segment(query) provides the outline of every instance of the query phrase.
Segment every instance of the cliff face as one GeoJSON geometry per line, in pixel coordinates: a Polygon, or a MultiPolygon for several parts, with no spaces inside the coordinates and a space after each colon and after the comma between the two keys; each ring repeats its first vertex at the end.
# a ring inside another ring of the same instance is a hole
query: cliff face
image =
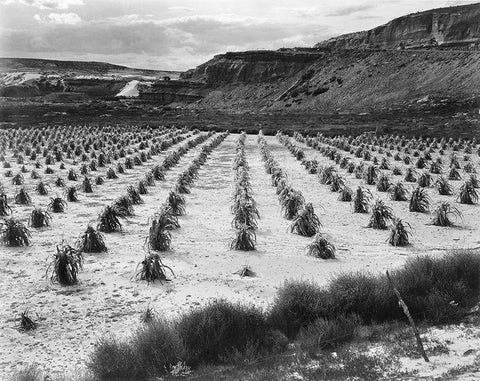
{"type": "Polygon", "coordinates": [[[395,19],[388,23],[368,31],[347,34],[318,43],[315,47],[322,48],[346,49],[363,48],[382,48],[417,47],[436,45],[442,46],[467,47],[478,49],[480,45],[480,3],[476,4],[431,10],[405,16],[395,19]]]}

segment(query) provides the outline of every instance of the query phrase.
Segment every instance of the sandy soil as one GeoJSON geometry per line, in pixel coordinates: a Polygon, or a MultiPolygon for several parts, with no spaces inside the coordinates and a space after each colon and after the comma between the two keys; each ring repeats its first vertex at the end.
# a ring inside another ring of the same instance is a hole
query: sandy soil
{"type": "MultiPolygon", "coordinates": [[[[63,241],[72,244],[89,223],[93,222],[103,206],[112,202],[156,164],[160,164],[166,152],[114,180],[109,180],[90,195],[79,192],[80,202],[69,204],[65,214],[53,214],[52,227],[44,229],[32,229],[32,245],[24,248],[0,247],[0,344],[0,373],[4,379],[15,370],[33,362],[53,373],[82,371],[95,341],[106,333],[126,334],[138,325],[141,314],[149,304],[157,313],[173,316],[215,298],[226,298],[267,307],[272,300],[278,287],[287,279],[310,279],[323,284],[335,273],[354,270],[383,271],[402,265],[407,258],[426,252],[437,254],[448,248],[476,247],[480,244],[479,207],[455,204],[464,213],[464,223],[458,228],[438,228],[427,224],[432,216],[408,212],[408,203],[386,201],[394,208],[395,214],[411,224],[414,232],[413,245],[406,248],[393,248],[386,241],[389,232],[365,228],[370,215],[352,214],[350,204],[337,201],[337,196],[306,171],[274,137],[266,138],[274,156],[286,171],[293,186],[304,194],[307,202],[312,202],[323,224],[323,229],[337,246],[337,259],[325,261],[306,256],[305,249],[312,239],[288,233],[289,222],[281,217],[279,204],[269,176],[265,173],[255,135],[246,138],[246,152],[254,195],[261,217],[257,234],[257,251],[247,253],[228,250],[234,234],[231,224],[230,208],[233,191],[233,170],[234,148],[239,135],[232,134],[213,152],[199,172],[199,177],[186,199],[187,215],[179,218],[181,228],[172,232],[174,251],[162,254],[163,261],[175,271],[172,281],[164,284],[148,284],[135,280],[135,268],[144,256],[143,244],[149,228],[148,219],[160,207],[179,174],[190,164],[202,145],[190,150],[167,174],[165,181],[158,181],[143,198],[144,204],[135,206],[135,215],[126,222],[124,232],[104,235],[109,252],[105,254],[87,254],[79,285],[67,287],[51,284],[45,274],[56,245],[63,241]],[[20,333],[16,327],[16,319],[27,307],[39,323],[38,329],[29,333],[20,333]],[[251,278],[240,278],[235,272],[247,263],[258,276],[251,278]]],[[[16,187],[2,174],[7,170],[0,168],[0,174],[16,218],[26,223],[33,206],[14,205],[12,200],[16,187]]],[[[46,208],[50,196],[37,196],[32,189],[37,182],[25,174],[26,184],[34,205],[46,208]]],[[[305,148],[308,157],[316,157],[323,164],[333,164],[316,151],[305,148]]],[[[21,166],[9,157],[14,175],[21,166]]],[[[349,175],[352,188],[362,182],[349,175]]],[[[40,171],[44,180],[52,180],[59,172],[49,176],[40,171]]],[[[386,195],[376,193],[372,187],[375,196],[386,200],[386,195]]],[[[442,199],[430,190],[435,201],[442,199]]],[[[52,195],[58,190],[52,183],[52,195]]]]}

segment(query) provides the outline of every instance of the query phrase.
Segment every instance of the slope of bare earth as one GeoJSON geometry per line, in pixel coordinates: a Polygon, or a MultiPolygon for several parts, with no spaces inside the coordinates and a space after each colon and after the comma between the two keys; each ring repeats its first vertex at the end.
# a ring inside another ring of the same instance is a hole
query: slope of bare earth
{"type": "Polygon", "coordinates": [[[435,50],[404,51],[390,50],[381,51],[363,50],[343,50],[331,52],[301,53],[289,50],[280,52],[249,52],[220,55],[194,70],[183,74],[186,79],[205,81],[211,88],[210,93],[193,108],[210,110],[301,110],[325,113],[346,112],[362,113],[390,109],[403,109],[408,107],[435,106],[448,103],[453,100],[463,100],[474,108],[478,108],[480,96],[478,85],[480,81],[480,52],[435,50]],[[299,62],[299,55],[306,58],[299,62]]]}

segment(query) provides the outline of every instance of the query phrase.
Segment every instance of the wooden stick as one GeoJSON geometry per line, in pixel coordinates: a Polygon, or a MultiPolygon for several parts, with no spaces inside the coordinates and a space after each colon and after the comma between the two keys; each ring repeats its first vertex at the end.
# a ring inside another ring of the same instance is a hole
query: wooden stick
{"type": "Polygon", "coordinates": [[[386,273],[389,283],[397,297],[399,301],[399,304],[402,308],[404,313],[407,317],[414,332],[416,338],[418,349],[426,362],[429,362],[429,359],[426,353],[420,336],[416,326],[410,314],[408,307],[402,298],[398,290],[395,286],[387,269],[386,273]]]}

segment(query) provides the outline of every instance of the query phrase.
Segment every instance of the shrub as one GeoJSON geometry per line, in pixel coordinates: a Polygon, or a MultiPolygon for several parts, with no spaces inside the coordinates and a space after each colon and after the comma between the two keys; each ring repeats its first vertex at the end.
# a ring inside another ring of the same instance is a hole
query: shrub
{"type": "Polygon", "coordinates": [[[409,236],[411,233],[407,228],[411,229],[409,224],[404,222],[400,219],[396,218],[394,221],[390,231],[389,243],[393,246],[405,246],[409,244],[409,236]]]}
{"type": "Polygon", "coordinates": [[[20,316],[19,329],[21,332],[25,332],[33,330],[37,328],[38,324],[29,316],[29,312],[28,308],[23,312],[22,312],[20,316]]]}
{"type": "Polygon", "coordinates": [[[353,212],[356,213],[368,213],[370,201],[371,199],[371,192],[366,188],[358,187],[356,191],[354,200],[353,201],[353,212]]]}
{"type": "Polygon", "coordinates": [[[323,234],[319,232],[316,236],[314,240],[311,244],[307,246],[308,254],[322,259],[331,259],[335,258],[336,249],[333,243],[329,242],[323,234]]]}
{"type": "Polygon", "coordinates": [[[406,172],[404,180],[407,182],[416,182],[417,180],[416,176],[417,174],[417,173],[413,167],[409,167],[406,172]]]}
{"type": "Polygon", "coordinates": [[[66,185],[65,180],[63,178],[59,177],[57,177],[57,179],[55,181],[55,185],[58,187],[65,187],[66,185]]]}
{"type": "Polygon", "coordinates": [[[321,226],[320,220],[314,211],[313,205],[311,203],[307,203],[297,214],[294,218],[290,227],[290,232],[298,234],[304,236],[310,237],[316,234],[321,226]]]}
{"type": "Polygon", "coordinates": [[[432,177],[430,173],[426,172],[423,172],[418,179],[418,185],[421,187],[430,187],[432,182],[432,177]]]}
{"type": "Polygon", "coordinates": [[[0,223],[0,230],[1,240],[2,244],[13,247],[26,246],[30,245],[31,232],[21,223],[13,218],[10,218],[0,223]]]}
{"type": "Polygon", "coordinates": [[[144,180],[139,180],[138,183],[137,187],[138,191],[139,194],[142,195],[148,194],[148,190],[146,181],[144,180]]]}
{"type": "Polygon", "coordinates": [[[29,223],[29,225],[35,228],[47,227],[50,226],[51,217],[49,213],[39,208],[35,208],[32,212],[30,216],[29,223]]]}
{"type": "Polygon", "coordinates": [[[424,213],[428,212],[430,206],[431,200],[424,188],[417,187],[412,193],[409,206],[409,212],[419,212],[424,213]]]}
{"type": "Polygon", "coordinates": [[[342,316],[330,319],[319,318],[304,328],[300,330],[297,339],[300,348],[310,353],[315,353],[319,350],[332,350],[342,343],[347,342],[352,340],[357,330],[361,324],[361,319],[356,315],[342,316]]]}
{"type": "Polygon", "coordinates": [[[180,216],[185,214],[185,197],[182,195],[174,191],[170,191],[167,200],[168,206],[174,215],[180,216]]]}
{"type": "Polygon", "coordinates": [[[333,192],[339,192],[344,185],[344,181],[342,177],[337,174],[334,174],[332,177],[330,185],[330,190],[333,192]]]}
{"type": "Polygon", "coordinates": [[[378,176],[378,168],[373,165],[371,165],[367,167],[367,168],[364,175],[365,181],[368,185],[374,185],[378,176]]]}
{"type": "Polygon", "coordinates": [[[78,201],[78,197],[77,190],[76,186],[71,186],[66,189],[65,194],[67,201],[72,202],[76,202],[78,201]]]}
{"type": "Polygon", "coordinates": [[[49,189],[48,185],[47,185],[41,181],[36,185],[36,192],[40,195],[48,195],[49,189]]]}
{"type": "Polygon", "coordinates": [[[23,186],[15,196],[14,199],[16,204],[29,205],[31,204],[31,199],[26,190],[23,186]]]}
{"type": "Polygon", "coordinates": [[[93,191],[92,183],[90,179],[86,175],[82,183],[82,191],[86,193],[92,193],[93,191]]]}
{"type": "Polygon", "coordinates": [[[380,229],[384,230],[387,229],[388,222],[392,221],[394,217],[392,208],[384,204],[383,200],[377,200],[372,208],[372,214],[369,223],[367,227],[376,229],[380,229]]]}
{"type": "Polygon", "coordinates": [[[453,207],[447,202],[441,202],[439,206],[434,210],[435,216],[433,220],[432,219],[432,224],[438,226],[443,226],[445,227],[454,225],[452,221],[451,221],[449,216],[458,217],[463,220],[463,214],[457,208],[453,207]]]}
{"type": "Polygon", "coordinates": [[[396,201],[407,201],[407,190],[402,182],[401,183],[400,181],[395,184],[391,185],[390,189],[389,190],[389,196],[391,200],[396,201]]]}
{"type": "Polygon", "coordinates": [[[8,202],[6,194],[2,193],[0,193],[0,216],[6,216],[11,213],[12,213],[12,209],[11,208],[8,204],[8,202]]]}
{"type": "Polygon", "coordinates": [[[67,205],[67,202],[60,197],[58,197],[58,196],[54,198],[52,197],[48,206],[48,209],[55,213],[63,213],[67,205]]]}
{"type": "Polygon", "coordinates": [[[452,195],[453,193],[453,187],[449,184],[447,179],[445,177],[441,176],[436,180],[435,184],[440,195],[452,195]]]}
{"type": "Polygon", "coordinates": [[[12,184],[15,185],[23,185],[24,183],[24,178],[22,174],[21,173],[17,173],[16,175],[12,177],[12,184]]]}
{"type": "Polygon", "coordinates": [[[305,201],[303,195],[299,192],[288,186],[283,189],[284,190],[280,193],[279,197],[281,205],[283,217],[289,220],[293,219],[297,214],[300,209],[303,205],[305,201]]]}
{"type": "Polygon", "coordinates": [[[345,185],[341,188],[340,193],[338,199],[340,201],[347,202],[351,202],[353,198],[353,190],[349,187],[345,185]]]}
{"type": "Polygon", "coordinates": [[[151,250],[162,251],[172,250],[171,239],[171,235],[168,230],[174,229],[176,226],[172,218],[172,214],[165,210],[160,213],[154,216],[152,219],[148,237],[146,238],[146,242],[148,246],[151,250]]]}
{"type": "Polygon", "coordinates": [[[77,181],[78,177],[78,176],[74,169],[70,169],[68,172],[67,177],[68,180],[73,181],[77,181]]]}
{"type": "Polygon", "coordinates": [[[116,199],[113,205],[113,206],[116,210],[118,214],[124,217],[131,216],[134,214],[133,203],[131,199],[128,195],[124,195],[116,199]]]}
{"type": "Polygon", "coordinates": [[[118,178],[117,174],[116,174],[114,169],[110,167],[107,171],[106,174],[106,178],[109,179],[116,179],[118,178]]]}
{"type": "Polygon", "coordinates": [[[113,206],[106,206],[100,214],[99,213],[98,219],[97,230],[102,232],[109,233],[123,230],[122,229],[122,225],[119,218],[125,218],[124,214],[120,214],[117,208],[113,206]]]}
{"type": "Polygon", "coordinates": [[[83,257],[82,253],[69,245],[63,246],[57,246],[57,253],[53,256],[53,260],[49,267],[49,269],[53,267],[52,274],[50,279],[52,283],[58,282],[62,285],[75,285],[78,281],[77,274],[83,267],[83,257]]]}
{"type": "Polygon", "coordinates": [[[387,192],[391,185],[389,177],[385,174],[383,173],[382,172],[378,178],[376,187],[377,191],[382,192],[387,192]]]}
{"type": "Polygon", "coordinates": [[[155,253],[151,253],[146,255],[144,260],[139,264],[140,268],[136,274],[136,278],[140,280],[146,280],[149,284],[150,282],[154,283],[157,279],[161,283],[164,281],[171,281],[167,277],[166,270],[168,269],[174,276],[173,270],[169,267],[163,264],[161,260],[159,255],[155,253]]]}
{"type": "Polygon", "coordinates": [[[127,194],[130,199],[134,205],[143,203],[143,201],[137,189],[136,189],[132,186],[128,186],[127,189],[127,194]]]}
{"type": "Polygon", "coordinates": [[[97,176],[95,179],[95,183],[96,185],[100,185],[104,184],[104,180],[102,176],[97,176]]]}
{"type": "Polygon", "coordinates": [[[269,349],[269,332],[264,313],[256,307],[232,303],[225,300],[216,300],[203,307],[182,315],[178,324],[178,331],[185,346],[187,363],[195,366],[204,363],[215,364],[227,362],[229,357],[251,351],[254,347],[256,353],[269,349]]]}
{"type": "Polygon", "coordinates": [[[461,176],[458,170],[454,167],[452,167],[449,173],[448,178],[450,180],[461,180],[461,176]]]}
{"type": "Polygon", "coordinates": [[[78,249],[82,252],[90,253],[94,253],[107,252],[107,248],[105,244],[103,235],[99,232],[95,230],[92,226],[88,226],[85,232],[81,235],[77,241],[76,245],[78,249]]]}
{"type": "Polygon", "coordinates": [[[230,250],[237,250],[248,251],[255,250],[256,239],[256,235],[254,230],[250,227],[245,224],[237,226],[235,234],[236,234],[230,245],[230,250]]]}
{"type": "Polygon", "coordinates": [[[465,204],[474,204],[478,202],[479,196],[477,191],[474,187],[472,183],[468,181],[466,181],[461,187],[459,191],[459,194],[457,199],[460,203],[465,204]]]}

